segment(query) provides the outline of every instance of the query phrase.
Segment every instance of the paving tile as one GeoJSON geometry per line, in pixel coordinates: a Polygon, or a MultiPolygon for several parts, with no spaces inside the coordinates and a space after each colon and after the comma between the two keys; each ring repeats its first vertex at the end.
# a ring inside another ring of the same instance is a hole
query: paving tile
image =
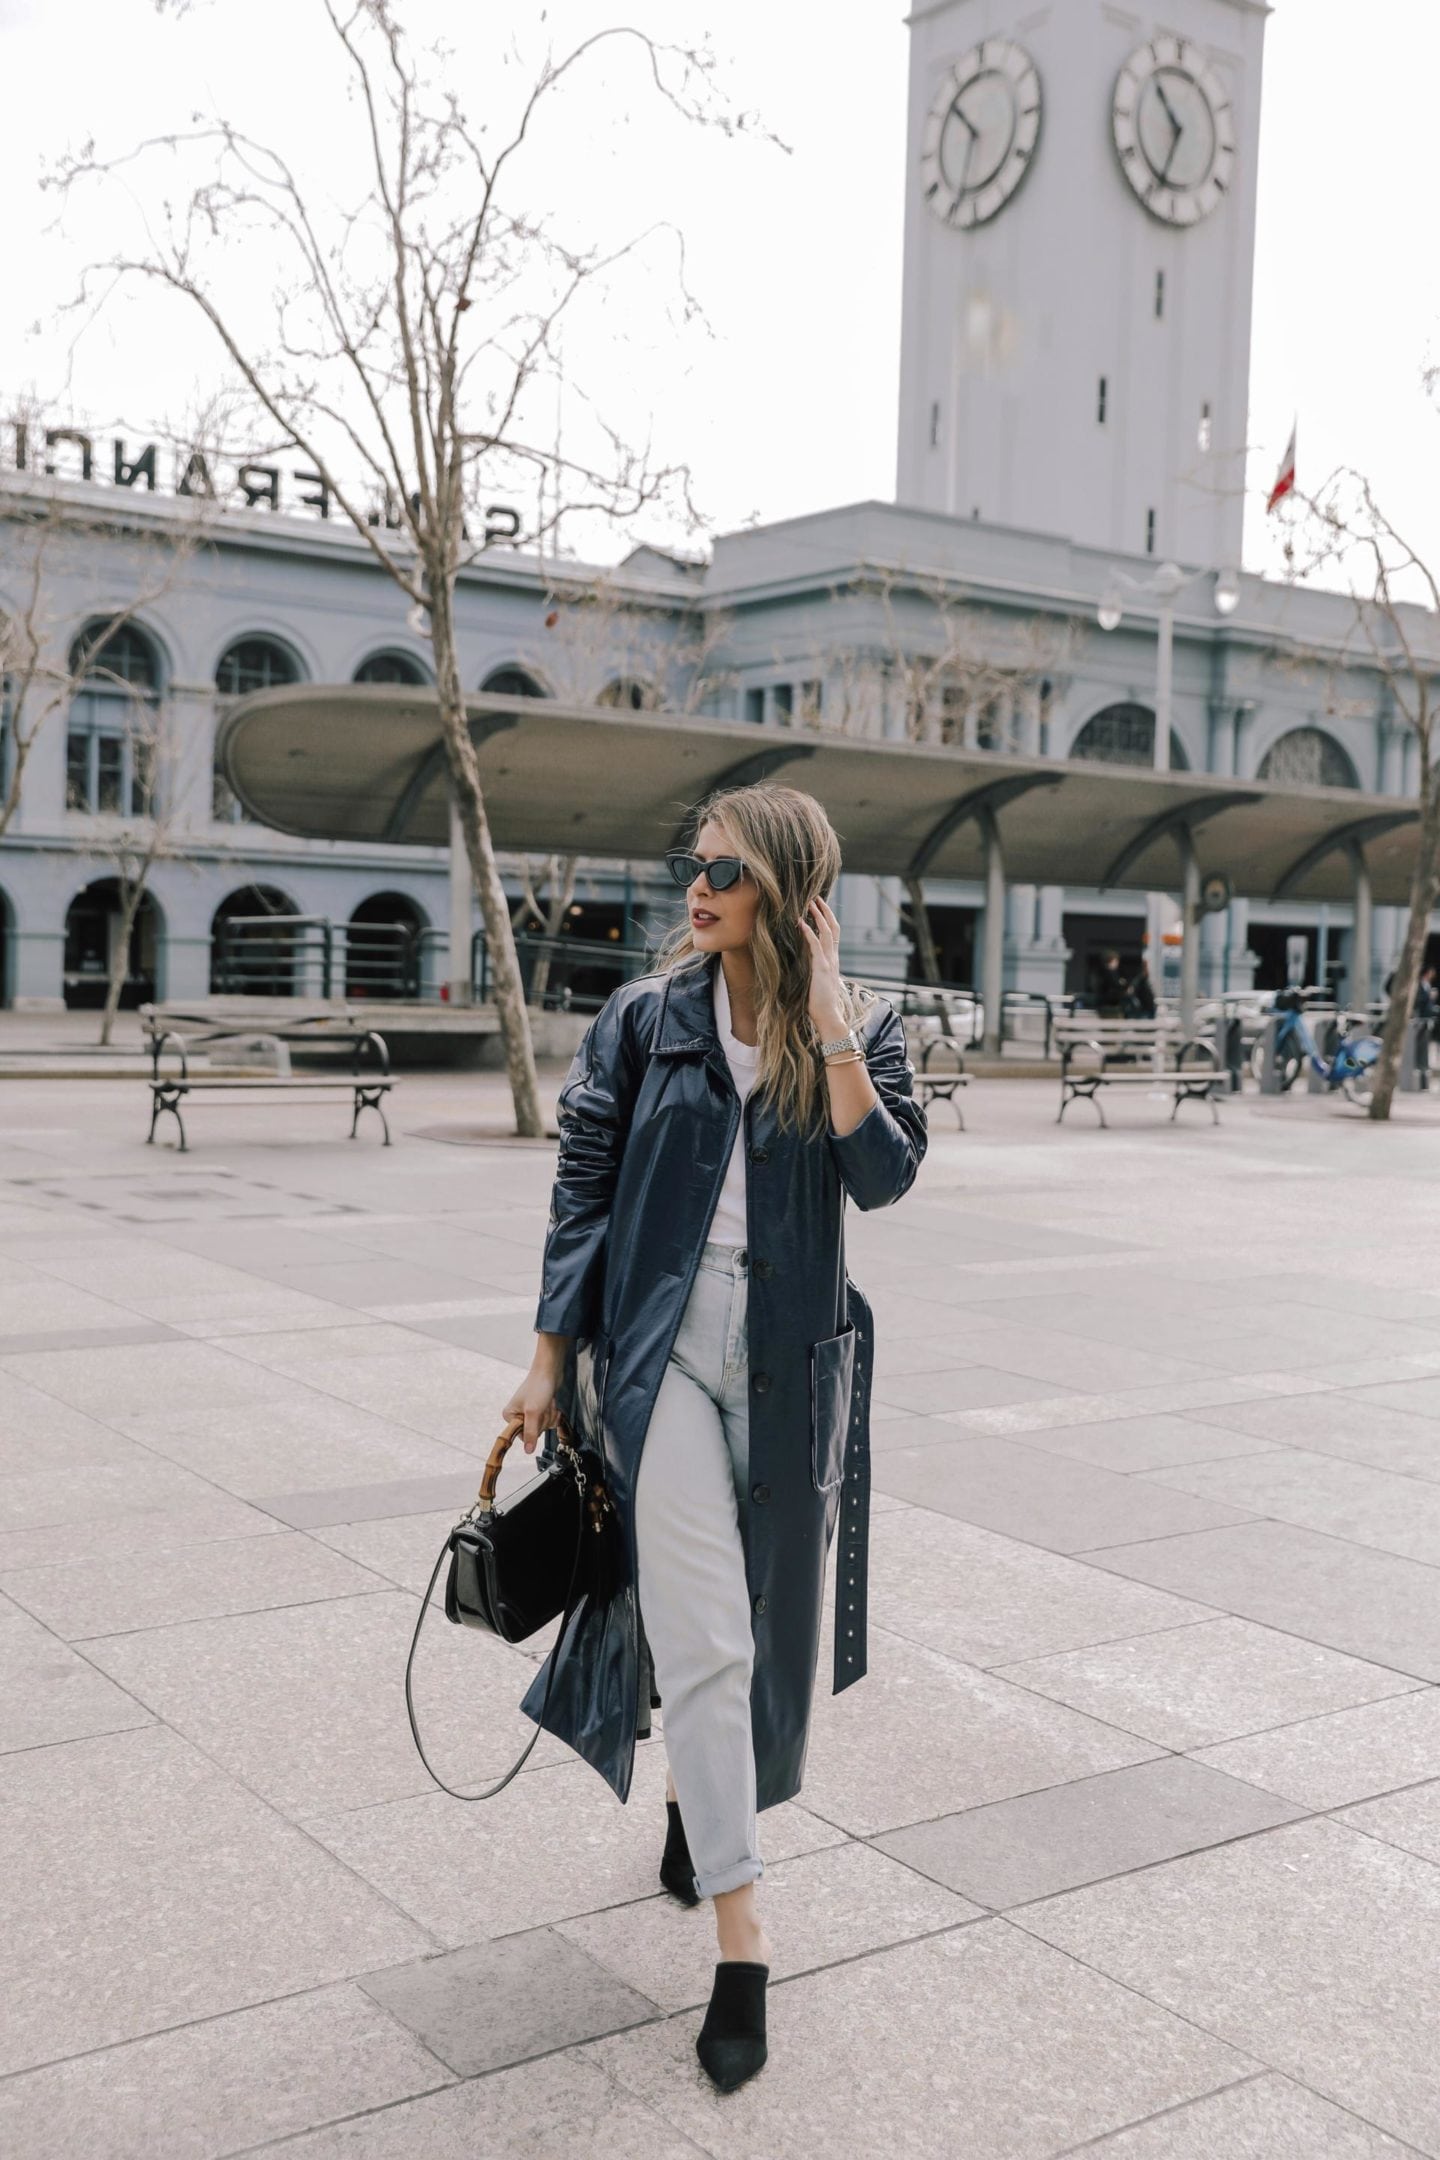
{"type": "Polygon", "coordinates": [[[1440,1485],[1320,1453],[1291,1448],[1226,1461],[1174,1466],[1151,1473],[1151,1480],[1204,1498],[1222,1501],[1246,1512],[1296,1524],[1440,1566],[1440,1485]]]}
{"type": "Polygon", "coordinates": [[[19,1568],[3,1577],[8,1594],[68,1642],[175,1625],[188,1620],[345,1597],[384,1586],[364,1569],[302,1534],[280,1531],[152,1552],[110,1554],[104,1569],[86,1570],[71,1563],[19,1568]]]}
{"type": "MultiPolygon", "coordinates": [[[[549,1769],[524,1771],[492,1804],[467,1810],[438,1793],[309,1819],[306,1827],[321,1843],[449,1947],[504,1936],[646,1897],[664,1897],[657,1874],[665,1837],[665,1759],[658,1735],[637,1745],[631,1797],[624,1807],[592,1769],[574,1758],[549,1769]]],[[[792,1801],[760,1814],[758,1839],[766,1863],[843,1840],[843,1833],[792,1801]]]]}
{"type": "Polygon", "coordinates": [[[1111,1471],[1127,1474],[1181,1464],[1261,1453],[1267,1444],[1245,1433],[1202,1422],[1202,1412],[1187,1415],[1159,1412],[1142,1417],[1105,1419],[1094,1423],[1026,1431],[1025,1445],[1111,1471]]]}
{"type": "MultiPolygon", "coordinates": [[[[557,1930],[541,1928],[445,1953],[363,1977],[362,1988],[459,2076],[474,2077],[652,2019],[658,2014],[655,2001],[616,1980],[616,1972],[557,1930]]],[[[626,1907],[604,1919],[624,1919],[626,1907]]]]}
{"type": "Polygon", "coordinates": [[[90,1417],[0,1368],[0,1479],[18,1475],[36,1475],[47,1470],[68,1470],[91,1464],[119,1463],[139,1459],[131,1441],[118,1436],[112,1426],[90,1417]]]}
{"type": "Polygon", "coordinates": [[[1206,1423],[1265,1441],[1297,1447],[1418,1478],[1440,1481],[1440,1452],[1436,1449],[1434,1421],[1414,1411],[1388,1408],[1367,1399],[1363,1405],[1344,1391],[1307,1397],[1302,1409],[1292,1402],[1272,1397],[1220,1406],[1199,1414],[1206,1423]]]}
{"type": "Polygon", "coordinates": [[[1357,1407],[1363,1411],[1375,1408],[1416,1414],[1433,1422],[1440,1419],[1440,1375],[1428,1378],[1416,1379],[1360,1390],[1357,1407]]]}
{"type": "Polygon", "coordinates": [[[872,1475],[875,1485],[926,1507],[1023,1541],[1068,1553],[1244,1520],[1243,1512],[1218,1502],[1173,1495],[1158,1486],[1054,1455],[1005,1438],[954,1438],[948,1445],[889,1451],[874,1463],[872,1475]]]}
{"type": "Polygon", "coordinates": [[[475,1497],[481,1468],[477,1461],[463,1459],[463,1468],[443,1475],[264,1496],[261,1505],[280,1520],[300,1529],[327,1529],[339,1525],[415,1515],[431,1516],[437,1509],[448,1513],[450,1525],[475,1497]]]}
{"type": "Polygon", "coordinates": [[[1055,1393],[1052,1384],[1024,1378],[978,1364],[956,1370],[905,1377],[897,1373],[873,1386],[875,1405],[927,1414],[1026,1402],[1055,1393]]]}
{"type": "Polygon", "coordinates": [[[1240,1619],[1218,1619],[1002,1666],[999,1675],[1170,1749],[1192,1749],[1412,1690],[1421,1684],[1392,1671],[1240,1619]]]}
{"type": "Polygon", "coordinates": [[[493,2074],[480,2086],[469,2083],[308,2134],[283,2148],[295,2160],[472,2160],[573,2160],[588,2154],[624,2155],[624,2160],[711,2160],[709,2155],[663,2119],[647,2101],[620,2088],[598,2068],[567,2052],[493,2074]]]}
{"type": "Polygon", "coordinates": [[[1183,2106],[1084,2148],[1096,2160],[1403,2160],[1415,2151],[1289,2080],[1272,2074],[1251,2079],[1212,2096],[1183,2106]]]}
{"type": "Polygon", "coordinates": [[[0,1754],[148,1724],[150,1714],[127,1693],[7,1599],[0,1611],[0,1754]]]}
{"type": "Polygon", "coordinates": [[[458,1471],[468,1474],[472,1456],[294,1383],[259,1414],[248,1404],[195,1405],[167,1419],[124,1420],[121,1427],[159,1454],[206,1477],[222,1489],[249,1498],[412,1479],[458,1471]]]}
{"type": "Polygon", "coordinates": [[[6,1945],[7,2017],[0,2035],[0,2075],[304,1989],[420,1954],[432,1945],[422,1930],[173,1733],[151,1727],[0,1757],[0,1928],[6,1945]]]}
{"type": "Polygon", "coordinates": [[[270,1535],[282,1527],[272,1516],[228,1496],[215,1494],[175,1505],[126,1512],[121,1509],[93,1518],[76,1509],[67,1521],[26,1529],[0,1532],[0,1580],[19,1569],[47,1566],[89,1567],[112,1558],[136,1554],[153,1556],[163,1552],[237,1538],[270,1535]]]}
{"type": "Polygon", "coordinates": [[[1216,2090],[1254,2067],[1245,2057],[1065,1957],[1048,1954],[997,1919],[825,1969],[770,1988],[767,2008],[769,2059],[759,2075],[730,2096],[708,2090],[693,2061],[698,2010],[592,2044],[580,2051],[714,2154],[785,2155],[787,2160],[833,2160],[837,2153],[904,2154],[906,2159],[1042,2160],[1154,2110],[1216,2090]]]}
{"type": "Polygon", "coordinates": [[[1342,1811],[1336,1819],[1355,1829],[1440,1865],[1440,1781],[1433,1780],[1342,1811]]]}
{"type": "Polygon", "coordinates": [[[1432,2155],[1440,2148],[1440,2056],[1435,2047],[1436,1971],[1440,1956],[1440,1869],[1328,1820],[1311,1819],[1146,1872],[1073,1892],[1015,1914],[1016,1923],[1399,2138],[1432,2155]]]}
{"type": "MultiPolygon", "coordinates": [[[[850,1842],[768,1865],[757,1896],[772,1943],[771,1985],[803,1972],[981,1917],[980,1908],[894,1858],[864,1844],[850,1842]]],[[[558,1924],[558,1931],[668,2012],[706,2003],[713,1979],[713,1929],[707,1904],[687,1911],[668,1898],[652,1899],[558,1924]]]]}
{"type": "Polygon", "coordinates": [[[1087,1395],[1049,1394],[1039,1400],[1005,1407],[942,1413],[964,1430],[980,1433],[1025,1433],[1030,1430],[1131,1419],[1156,1413],[1209,1412],[1216,1407],[1261,1398],[1286,1397],[1305,1392],[1306,1382],[1293,1376],[1271,1374],[1233,1378],[1218,1374],[1208,1379],[1087,1395]]]}
{"type": "Polygon", "coordinates": [[[96,1526],[100,1532],[123,1516],[145,1518],[157,1526],[166,1515],[185,1515],[196,1509],[215,1510],[235,1526],[230,1534],[241,1535],[267,1527],[243,1502],[227,1501],[210,1483],[147,1452],[117,1440],[115,1446],[128,1448],[126,1458],[62,1469],[54,1467],[0,1478],[0,1537],[65,1526],[96,1526]]]}
{"type": "Polygon", "coordinates": [[[33,1352],[6,1358],[3,1368],[10,1374],[96,1417],[126,1416],[163,1426],[176,1410],[210,1402],[259,1403],[283,1391],[275,1374],[241,1361],[228,1350],[182,1338],[163,1342],[111,1348],[33,1352]]]}
{"type": "Polygon", "coordinates": [[[894,1496],[875,1493],[870,1542],[871,1619],[882,1615],[888,1631],[970,1664],[991,1668],[1019,1658],[1175,1627],[1212,1616],[1209,1608],[1120,1578],[1083,1562],[1019,1543],[919,1505],[895,1501],[898,1512],[882,1517],[878,1504],[894,1496]]]}
{"type": "Polygon", "coordinates": [[[176,1339],[174,1330],[145,1321],[123,1321],[116,1325],[37,1329],[20,1332],[0,1332],[0,1358],[27,1351],[79,1349],[86,1350],[176,1339]]]}
{"type": "Polygon", "coordinates": [[[1185,1759],[1161,1759],[890,1832],[878,1840],[883,1849],[938,1881],[990,1907],[1006,1908],[1290,1821],[1299,1810],[1185,1759]]]}
{"type": "Polygon", "coordinates": [[[1206,1749],[1201,1759],[1236,1776],[1316,1810],[1329,1809],[1440,1775],[1440,1689],[1429,1688],[1304,1720],[1206,1749]]]}
{"type": "Polygon", "coordinates": [[[868,1678],[839,1697],[817,1691],[801,1802],[857,1837],[1146,1759],[1157,1751],[1143,1742],[957,1662],[871,1626],[868,1678]]]}
{"type": "Polygon", "coordinates": [[[1382,1553],[1287,1524],[1261,1521],[1091,1552],[1090,1562],[1137,1580],[1207,1601],[1214,1606],[1427,1680],[1440,1679],[1440,1571],[1402,1557],[1382,1553]]]}
{"type": "MultiPolygon", "coordinates": [[[[87,1644],[87,1654],[143,1702],[286,1814],[295,1819],[435,1791],[412,1743],[400,1689],[418,1609],[414,1598],[372,1580],[374,1593],[159,1628],[87,1644]]],[[[535,1673],[534,1660],[485,1633],[452,1626],[432,1607],[414,1670],[415,1710],[428,1753],[447,1782],[466,1788],[493,1781],[516,1759],[537,1729],[517,1708],[535,1673]]],[[[561,1741],[542,1733],[526,1768],[575,1759],[561,1741]]]]}
{"type": "Polygon", "coordinates": [[[443,2065],[356,1986],[345,1984],[202,2020],[181,2028],[30,2071],[0,2083],[0,2148],[23,2160],[76,2160],[209,2160],[444,2086],[451,2078],[443,2065]]]}

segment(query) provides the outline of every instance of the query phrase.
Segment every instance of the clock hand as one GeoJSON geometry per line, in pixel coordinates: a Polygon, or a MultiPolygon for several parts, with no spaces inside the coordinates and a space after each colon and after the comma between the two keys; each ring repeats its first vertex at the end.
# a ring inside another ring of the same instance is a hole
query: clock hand
{"type": "Polygon", "coordinates": [[[1157,95],[1176,134],[1182,133],[1182,124],[1177,118],[1163,88],[1163,84],[1157,74],[1155,81],[1155,87],[1157,95]]]}

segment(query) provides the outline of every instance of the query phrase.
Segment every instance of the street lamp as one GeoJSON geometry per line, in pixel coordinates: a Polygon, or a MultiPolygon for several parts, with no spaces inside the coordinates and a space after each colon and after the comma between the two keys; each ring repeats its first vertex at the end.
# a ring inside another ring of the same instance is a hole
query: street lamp
{"type": "MultiPolygon", "coordinates": [[[[1173,692],[1173,640],[1175,603],[1186,587],[1214,578],[1210,596],[1216,613],[1223,618],[1235,613],[1241,597],[1238,573],[1232,569],[1186,573],[1180,566],[1168,561],[1160,564],[1149,578],[1137,579],[1116,567],[1096,608],[1096,621],[1103,632],[1117,630],[1123,618],[1127,593],[1156,605],[1157,657],[1153,768],[1162,774],[1170,770],[1170,745],[1173,692]]],[[[1154,993],[1158,1002],[1164,988],[1164,895],[1152,892],[1148,897],[1148,944],[1154,993]]],[[[1193,925],[1185,924],[1185,936],[1191,935],[1193,925]]]]}

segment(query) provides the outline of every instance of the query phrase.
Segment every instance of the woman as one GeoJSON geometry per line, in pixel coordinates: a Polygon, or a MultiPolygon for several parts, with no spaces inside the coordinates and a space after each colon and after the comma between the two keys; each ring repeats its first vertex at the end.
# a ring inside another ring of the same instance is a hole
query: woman
{"type": "MultiPolygon", "coordinates": [[[[770,783],[721,790],[700,806],[694,847],[666,857],[687,898],[687,922],[661,952],[659,970],[619,987],[587,1030],[557,1101],[561,1131],[531,1369],[503,1411],[531,1452],[562,1411],[602,1457],[627,1561],[607,1590],[581,1602],[559,1646],[545,1725],[592,1763],[624,1801],[650,1706],[663,1706],[669,1827],[660,1880],[687,1904],[713,1898],[720,1960],[697,2051],[714,2083],[730,2091],[765,2061],[765,1989],[772,1950],[757,1908],[756,1813],[800,1791],[818,1655],[826,1553],[844,1511],[837,1575],[834,1692],[864,1675],[872,1329],[868,1304],[845,1274],[843,1197],[866,1209],[896,1201],[913,1183],[927,1140],[901,1024],[888,1002],[840,976],[838,921],[824,898],[840,869],[840,844],[821,806],[805,793],[770,783]]],[[[539,1721],[545,1668],[521,1706],[539,1721]]]]}

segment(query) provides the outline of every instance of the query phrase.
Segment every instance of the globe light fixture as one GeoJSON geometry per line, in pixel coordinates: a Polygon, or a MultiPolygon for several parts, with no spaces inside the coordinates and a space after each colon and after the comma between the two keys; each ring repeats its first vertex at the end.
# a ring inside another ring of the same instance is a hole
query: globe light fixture
{"type": "Polygon", "coordinates": [[[1240,603],[1241,594],[1238,573],[1232,569],[1226,569],[1217,574],[1213,597],[1213,602],[1216,612],[1223,617],[1228,617],[1236,611],[1240,603]]]}
{"type": "Polygon", "coordinates": [[[1101,630],[1108,633],[1118,628],[1121,622],[1123,610],[1119,598],[1112,589],[1107,591],[1098,604],[1096,618],[1101,630]]]}

